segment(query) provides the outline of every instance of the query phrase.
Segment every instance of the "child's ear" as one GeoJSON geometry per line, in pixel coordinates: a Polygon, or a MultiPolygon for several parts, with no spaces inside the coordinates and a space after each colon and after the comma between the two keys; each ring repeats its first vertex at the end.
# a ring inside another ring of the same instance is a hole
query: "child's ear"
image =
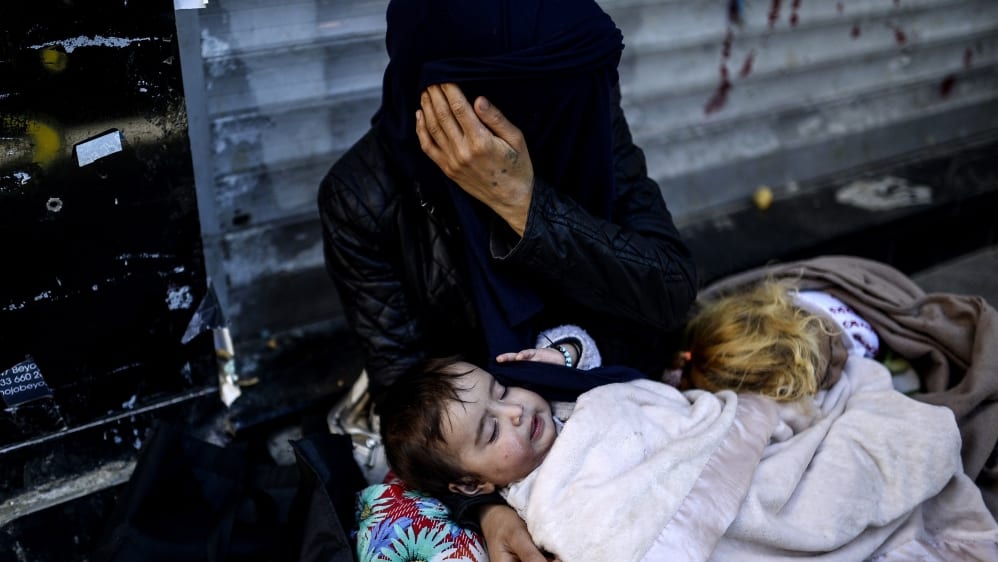
{"type": "Polygon", "coordinates": [[[476,481],[469,479],[465,479],[459,482],[453,482],[448,485],[448,489],[452,492],[468,496],[472,496],[491,493],[495,491],[495,487],[493,483],[476,481]]]}

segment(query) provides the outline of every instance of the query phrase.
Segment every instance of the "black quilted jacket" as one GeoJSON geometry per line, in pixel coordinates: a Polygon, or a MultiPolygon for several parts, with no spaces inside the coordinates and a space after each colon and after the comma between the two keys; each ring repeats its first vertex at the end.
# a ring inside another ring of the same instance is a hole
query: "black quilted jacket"
{"type": "MultiPolygon", "coordinates": [[[[668,360],[669,343],[695,297],[697,281],[693,259],[674,225],[658,185],[647,177],[644,154],[633,142],[619,102],[619,89],[614,106],[614,167],[619,193],[611,222],[595,219],[570,199],[537,178],[524,236],[519,240],[499,219],[492,229],[493,254],[501,267],[514,268],[518,274],[529,276],[544,299],[550,327],[571,322],[584,327],[596,340],[605,364],[627,364],[649,373],[660,373],[668,360]]],[[[366,346],[366,365],[374,396],[421,357],[462,352],[472,361],[485,362],[484,343],[476,328],[477,321],[466,286],[461,238],[447,202],[424,200],[418,186],[398,173],[374,131],[369,131],[333,165],[321,184],[318,201],[322,221],[326,266],[338,289],[347,320],[366,346]]]]}

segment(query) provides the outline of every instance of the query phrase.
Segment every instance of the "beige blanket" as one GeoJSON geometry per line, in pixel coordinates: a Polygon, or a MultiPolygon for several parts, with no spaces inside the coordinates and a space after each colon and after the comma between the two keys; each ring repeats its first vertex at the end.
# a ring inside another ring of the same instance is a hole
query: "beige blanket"
{"type": "Polygon", "coordinates": [[[943,293],[927,294],[904,274],[886,264],[849,256],[827,256],[818,258],[763,267],[725,278],[706,288],[701,294],[706,296],[730,290],[768,277],[797,279],[800,289],[821,289],[841,299],[872,324],[880,337],[882,343],[910,361],[921,376],[923,391],[913,397],[927,403],[946,406],[954,412],[962,438],[961,454],[965,471],[977,484],[991,513],[998,515],[998,401],[998,311],[981,297],[943,293]]]}
{"type": "Polygon", "coordinates": [[[757,396],[693,390],[682,393],[668,385],[644,380],[603,386],[583,394],[544,463],[525,479],[506,490],[506,500],[523,515],[534,541],[566,562],[645,561],[736,561],[744,562],[806,559],[830,562],[857,562],[863,560],[998,560],[998,528],[969,477],[961,470],[959,434],[952,411],[913,400],[892,389],[889,372],[878,362],[859,357],[848,358],[839,381],[808,404],[780,404],[757,396]]]}

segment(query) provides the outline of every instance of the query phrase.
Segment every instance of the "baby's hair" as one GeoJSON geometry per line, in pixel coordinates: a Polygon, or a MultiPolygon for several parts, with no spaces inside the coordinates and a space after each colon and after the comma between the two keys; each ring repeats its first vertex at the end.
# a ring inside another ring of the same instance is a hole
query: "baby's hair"
{"type": "Polygon", "coordinates": [[[449,483],[469,480],[471,476],[461,469],[453,452],[447,449],[442,430],[443,423],[447,423],[447,408],[450,402],[462,402],[458,392],[461,388],[457,379],[468,373],[454,368],[460,357],[454,356],[445,358],[434,358],[423,361],[401,376],[385,390],[380,400],[380,429],[389,467],[408,487],[433,495],[447,493],[449,483]]]}
{"type": "Polygon", "coordinates": [[[698,310],[687,325],[685,335],[688,352],[687,372],[694,387],[714,391],[726,389],[763,394],[779,401],[793,401],[814,395],[817,391],[821,361],[821,339],[830,333],[818,316],[794,304],[795,287],[788,282],[767,280],[742,291],[698,303],[698,310]]]}

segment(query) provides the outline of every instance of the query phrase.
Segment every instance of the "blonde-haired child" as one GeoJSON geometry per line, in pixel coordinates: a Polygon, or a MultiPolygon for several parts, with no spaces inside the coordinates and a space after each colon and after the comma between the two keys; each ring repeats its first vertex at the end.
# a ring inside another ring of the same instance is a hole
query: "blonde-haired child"
{"type": "Polygon", "coordinates": [[[792,401],[812,396],[821,388],[826,388],[837,380],[837,373],[849,352],[870,357],[877,353],[877,338],[871,327],[843,303],[824,293],[813,291],[799,292],[789,281],[764,281],[742,291],[700,302],[685,331],[686,349],[683,364],[684,385],[711,391],[727,389],[761,394],[780,401],[792,401]]]}

